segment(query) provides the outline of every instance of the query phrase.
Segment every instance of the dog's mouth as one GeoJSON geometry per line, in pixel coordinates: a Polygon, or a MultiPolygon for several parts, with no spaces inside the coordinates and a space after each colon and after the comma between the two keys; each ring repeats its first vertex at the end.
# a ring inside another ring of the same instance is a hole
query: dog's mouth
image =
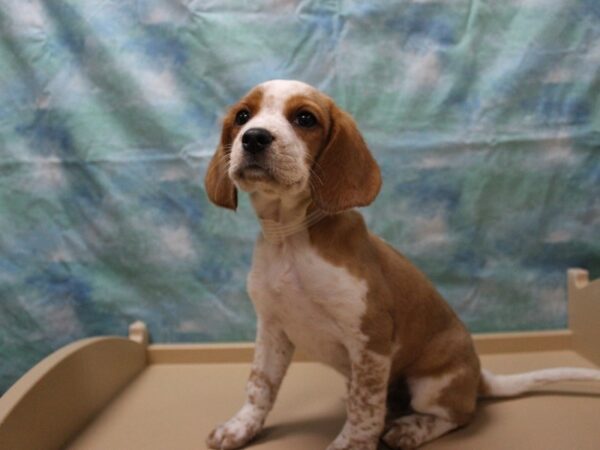
{"type": "Polygon", "coordinates": [[[273,174],[269,169],[258,163],[253,162],[245,165],[237,170],[235,176],[241,180],[248,181],[275,181],[275,178],[273,174]]]}
{"type": "Polygon", "coordinates": [[[242,160],[235,161],[233,169],[230,173],[232,180],[237,183],[239,188],[250,191],[265,189],[274,189],[279,190],[298,187],[303,182],[304,178],[300,169],[291,161],[291,157],[285,157],[281,155],[243,155],[242,160]]]}

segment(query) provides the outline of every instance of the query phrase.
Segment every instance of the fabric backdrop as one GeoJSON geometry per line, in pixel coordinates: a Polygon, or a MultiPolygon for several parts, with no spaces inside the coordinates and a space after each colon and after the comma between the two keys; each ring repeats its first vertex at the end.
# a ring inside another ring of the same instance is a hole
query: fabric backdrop
{"type": "Polygon", "coordinates": [[[138,318],[148,323],[154,341],[225,341],[253,339],[256,320],[243,286],[258,228],[245,197],[237,214],[209,205],[202,188],[203,173],[218,140],[220,119],[225,109],[255,84],[274,77],[300,79],[320,87],[353,114],[382,168],[385,186],[375,203],[364,211],[370,226],[424,269],[474,332],[563,327],[566,323],[565,269],[576,265],[600,274],[600,3],[596,0],[315,1],[0,0],[0,392],[43,356],[74,339],[97,334],[125,334],[127,325],[138,318]]]}

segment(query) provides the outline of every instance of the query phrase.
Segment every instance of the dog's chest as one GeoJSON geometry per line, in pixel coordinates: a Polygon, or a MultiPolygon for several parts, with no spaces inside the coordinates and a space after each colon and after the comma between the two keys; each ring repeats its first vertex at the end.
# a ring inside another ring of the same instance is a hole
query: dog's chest
{"type": "Polygon", "coordinates": [[[274,320],[280,325],[297,348],[322,361],[329,364],[345,372],[348,364],[347,347],[350,342],[362,340],[360,326],[366,307],[367,286],[365,281],[355,276],[345,267],[332,264],[320,256],[317,251],[308,245],[272,245],[268,243],[259,243],[256,249],[252,268],[248,282],[249,292],[261,320],[274,320]]]}

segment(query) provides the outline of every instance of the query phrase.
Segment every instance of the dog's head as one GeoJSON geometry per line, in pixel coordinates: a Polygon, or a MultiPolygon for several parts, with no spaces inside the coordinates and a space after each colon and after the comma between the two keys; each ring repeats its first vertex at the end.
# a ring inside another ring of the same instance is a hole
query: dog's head
{"type": "Polygon", "coordinates": [[[237,104],[230,109],[224,120],[220,143],[209,165],[205,179],[205,187],[210,200],[220,206],[232,209],[237,207],[237,187],[249,193],[255,192],[281,197],[296,193],[309,192],[316,206],[326,212],[333,213],[354,207],[369,205],[378,194],[381,184],[379,167],[371,155],[352,118],[338,107],[330,98],[309,85],[297,81],[273,80],[256,86],[237,104]]]}

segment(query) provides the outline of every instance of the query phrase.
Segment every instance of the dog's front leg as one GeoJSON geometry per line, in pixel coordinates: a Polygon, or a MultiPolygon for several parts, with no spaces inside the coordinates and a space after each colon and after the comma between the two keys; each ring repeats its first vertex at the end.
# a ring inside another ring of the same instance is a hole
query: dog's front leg
{"type": "Polygon", "coordinates": [[[267,415],[272,407],[284,375],[290,363],[294,348],[285,334],[273,326],[266,326],[259,323],[258,327],[254,359],[246,390],[246,402],[236,415],[228,421],[214,429],[207,439],[208,446],[213,449],[225,450],[238,448],[243,446],[257,435],[261,430],[267,415]]]}
{"type": "Polygon", "coordinates": [[[328,446],[327,450],[376,450],[380,436],[383,430],[386,412],[386,401],[390,368],[390,357],[364,349],[351,356],[351,374],[348,384],[348,395],[346,407],[347,417],[344,427],[333,443],[328,446]]]}

